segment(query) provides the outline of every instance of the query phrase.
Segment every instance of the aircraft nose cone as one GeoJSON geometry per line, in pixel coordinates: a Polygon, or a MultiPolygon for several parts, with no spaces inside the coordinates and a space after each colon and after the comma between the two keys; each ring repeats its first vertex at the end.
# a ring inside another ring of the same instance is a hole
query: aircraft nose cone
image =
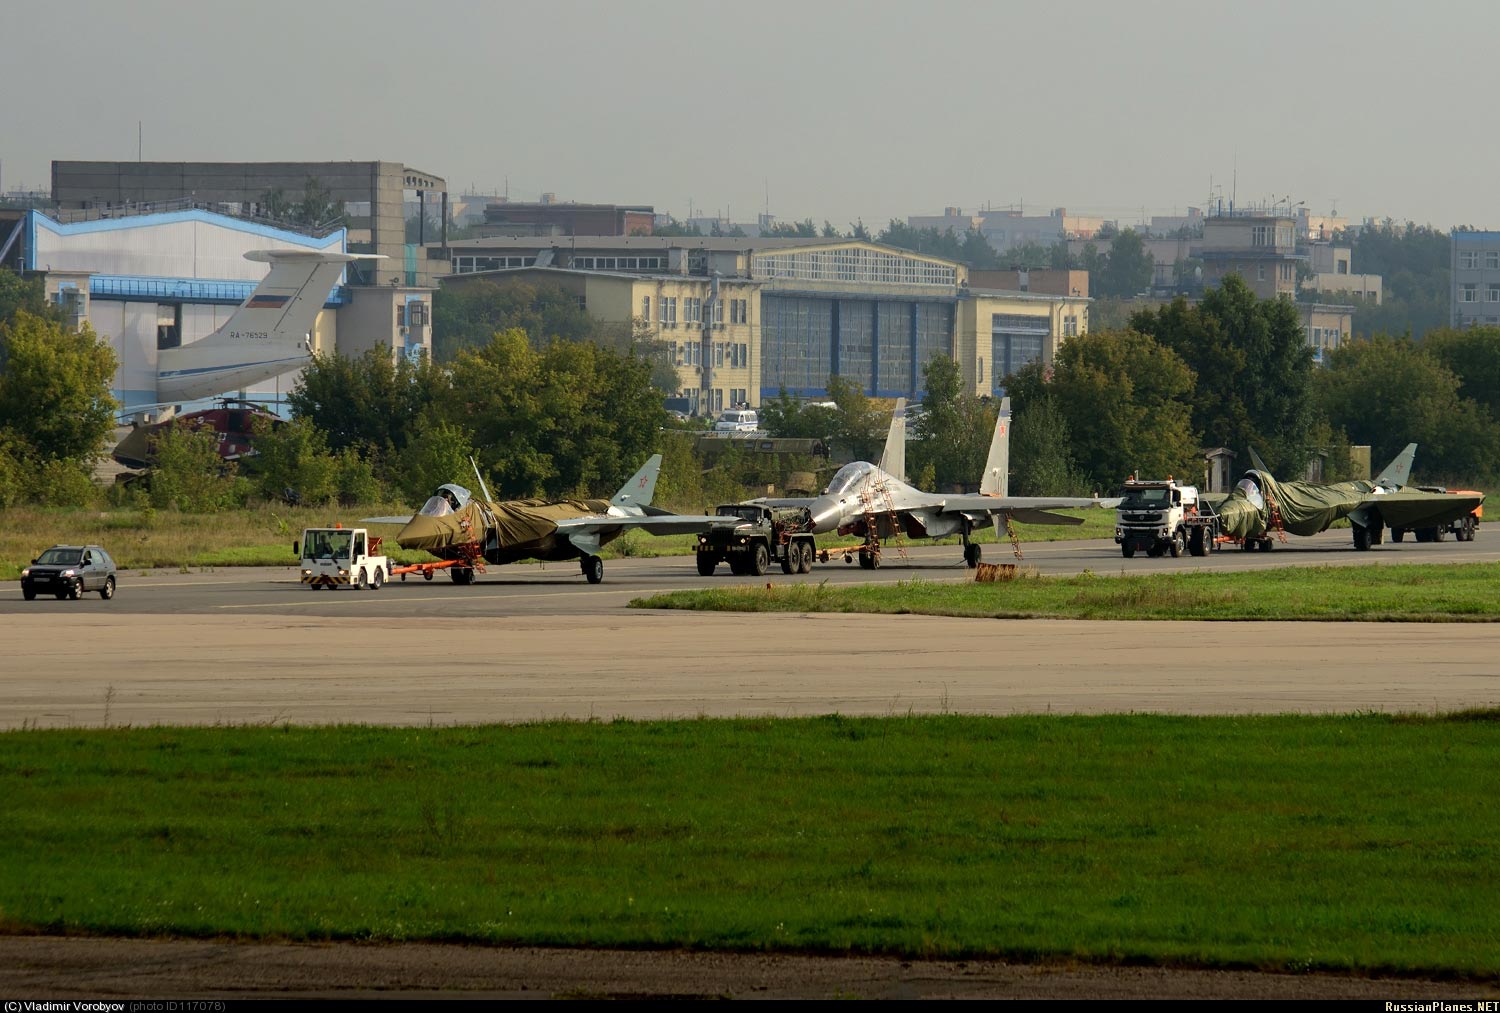
{"type": "Polygon", "coordinates": [[[820,496],[810,504],[809,509],[812,516],[812,532],[819,533],[836,530],[839,526],[842,515],[842,511],[839,500],[835,497],[829,496],[820,496]]]}

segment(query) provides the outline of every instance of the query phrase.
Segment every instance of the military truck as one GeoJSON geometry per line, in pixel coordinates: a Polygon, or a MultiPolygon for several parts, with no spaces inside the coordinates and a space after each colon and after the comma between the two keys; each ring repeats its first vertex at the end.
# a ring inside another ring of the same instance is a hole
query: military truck
{"type": "Polygon", "coordinates": [[[1166,553],[1177,559],[1186,551],[1195,556],[1204,556],[1215,549],[1219,533],[1217,518],[1200,498],[1196,487],[1179,483],[1169,476],[1166,480],[1128,480],[1119,492],[1122,500],[1117,510],[1117,525],[1115,539],[1125,558],[1132,558],[1137,551],[1145,551],[1150,557],[1158,557],[1166,553]]]}
{"type": "Polygon", "coordinates": [[[724,504],[716,508],[715,515],[725,520],[698,535],[696,554],[698,574],[712,576],[719,562],[728,561],[732,574],[754,576],[764,575],[772,562],[778,562],[784,574],[811,572],[815,549],[815,540],[811,530],[811,512],[805,507],[784,507],[755,504],[724,504]]]}

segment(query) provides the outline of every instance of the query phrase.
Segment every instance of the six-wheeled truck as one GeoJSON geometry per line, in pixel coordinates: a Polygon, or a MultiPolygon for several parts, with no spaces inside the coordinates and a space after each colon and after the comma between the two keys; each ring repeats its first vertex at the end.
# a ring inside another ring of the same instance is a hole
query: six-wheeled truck
{"type": "Polygon", "coordinates": [[[387,557],[379,554],[381,538],[369,536],[366,529],[336,526],[331,528],[310,528],[304,530],[301,541],[293,544],[294,553],[301,557],[301,582],[313,590],[334,589],[344,586],[378,590],[390,577],[391,565],[387,557]]]}
{"type": "MultiPolygon", "coordinates": [[[[1402,542],[1407,531],[1411,530],[1417,542],[1443,542],[1451,531],[1457,541],[1473,541],[1482,516],[1483,504],[1459,518],[1431,527],[1409,529],[1392,527],[1390,531],[1392,542],[1402,542]]],[[[1417,486],[1420,491],[1446,494],[1451,491],[1441,486],[1417,486]]],[[[1451,490],[1455,495],[1482,495],[1472,490],[1451,490]]]]}
{"type": "Polygon", "coordinates": [[[1131,558],[1140,550],[1155,558],[1169,552],[1174,559],[1188,552],[1194,556],[1204,556],[1215,549],[1219,531],[1218,519],[1208,505],[1200,500],[1197,487],[1179,484],[1170,477],[1164,480],[1128,480],[1120,492],[1122,500],[1118,508],[1115,539],[1125,558],[1131,558]]]}
{"type": "Polygon", "coordinates": [[[697,568],[700,575],[712,576],[719,561],[727,561],[733,574],[759,576],[766,572],[772,562],[778,562],[784,574],[811,572],[816,543],[811,530],[811,514],[806,507],[778,507],[755,504],[725,504],[716,508],[715,514],[726,520],[699,534],[696,552],[697,568]]]}

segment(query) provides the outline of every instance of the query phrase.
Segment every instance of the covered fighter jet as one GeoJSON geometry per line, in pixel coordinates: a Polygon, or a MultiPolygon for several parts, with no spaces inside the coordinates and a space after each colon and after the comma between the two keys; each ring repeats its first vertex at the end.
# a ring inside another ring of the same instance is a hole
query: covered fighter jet
{"type": "Polygon", "coordinates": [[[1010,421],[1009,397],[1002,400],[979,494],[943,494],[918,491],[896,475],[904,469],[905,403],[898,400],[880,467],[865,461],[852,462],[838,471],[820,496],[814,498],[759,500],[774,505],[804,506],[810,509],[813,533],[833,532],[863,536],[866,542],[858,551],[859,564],[866,569],[880,566],[880,541],[900,533],[912,538],[938,538],[958,534],[962,540],[965,564],[973,569],[981,561],[982,547],[970,540],[976,525],[992,523],[998,535],[1004,534],[1008,520],[1037,524],[1080,525],[1082,518],[1047,512],[1054,509],[1096,507],[1113,508],[1119,500],[1075,497],[1013,497],[1008,495],[1008,444],[1010,421]]]}
{"type": "Polygon", "coordinates": [[[1202,497],[1219,516],[1221,533],[1241,539],[1243,549],[1271,550],[1275,533],[1286,532],[1307,537],[1327,529],[1337,519],[1348,517],[1352,528],[1354,549],[1365,550],[1383,541],[1383,528],[1420,529],[1439,525],[1460,518],[1482,504],[1483,494],[1444,494],[1406,489],[1417,445],[1411,443],[1372,481],[1358,480],[1326,484],[1276,480],[1252,448],[1251,455],[1253,467],[1230,493],[1202,497]]]}
{"type": "Polygon", "coordinates": [[[654,455],[611,499],[558,500],[536,499],[492,501],[476,466],[482,496],[478,497],[462,486],[448,483],[438,488],[415,516],[365,518],[363,522],[404,524],[395,539],[402,548],[423,550],[440,557],[442,562],[393,567],[392,574],[420,573],[430,581],[434,571],[447,568],[454,583],[471,584],[487,563],[497,565],[525,559],[552,560],[580,559],[582,573],[592,585],[603,580],[603,565],[598,549],[630,529],[642,529],[654,535],[703,532],[723,519],[707,516],[678,515],[651,505],[662,457],[654,455]]]}

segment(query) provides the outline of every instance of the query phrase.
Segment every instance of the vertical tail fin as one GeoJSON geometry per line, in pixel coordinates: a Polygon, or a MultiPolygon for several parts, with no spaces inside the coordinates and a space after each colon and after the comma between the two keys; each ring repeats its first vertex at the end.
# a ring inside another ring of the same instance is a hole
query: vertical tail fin
{"type": "Polygon", "coordinates": [[[1393,489],[1409,484],[1417,444],[1411,443],[1383,470],[1374,478],[1374,483],[1382,488],[1393,489]]]}
{"type": "Polygon", "coordinates": [[[304,365],[310,354],[306,338],[346,264],[370,256],[305,250],[248,251],[246,259],[270,263],[271,270],[223,326],[210,335],[176,349],[164,349],[159,353],[157,395],[162,402],[186,401],[237,390],[304,365]]]}
{"type": "Polygon", "coordinates": [[[621,487],[610,501],[612,505],[622,507],[645,507],[651,503],[657,481],[662,460],[662,454],[655,454],[646,462],[644,466],[621,487]]]}
{"type": "Polygon", "coordinates": [[[1011,422],[1011,406],[1009,397],[1004,397],[1001,401],[998,417],[980,487],[980,494],[1004,497],[1008,495],[1008,445],[1011,422]]]}
{"type": "Polygon", "coordinates": [[[906,481],[904,457],[905,445],[906,398],[898,398],[894,409],[886,443],[878,466],[889,475],[902,482],[906,481]]]}

